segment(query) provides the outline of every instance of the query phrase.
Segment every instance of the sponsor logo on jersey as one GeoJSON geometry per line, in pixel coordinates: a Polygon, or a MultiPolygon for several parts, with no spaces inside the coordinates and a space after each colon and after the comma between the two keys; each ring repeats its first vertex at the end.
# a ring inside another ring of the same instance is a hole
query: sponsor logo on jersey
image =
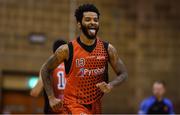
{"type": "Polygon", "coordinates": [[[97,56],[97,58],[98,60],[103,59],[105,59],[105,56],[97,56]]]}
{"type": "Polygon", "coordinates": [[[96,58],[96,56],[87,56],[86,59],[89,59],[96,58]]]}
{"type": "Polygon", "coordinates": [[[103,74],[105,70],[105,67],[102,68],[92,69],[80,68],[79,76],[83,77],[86,76],[97,76],[103,74]]]}

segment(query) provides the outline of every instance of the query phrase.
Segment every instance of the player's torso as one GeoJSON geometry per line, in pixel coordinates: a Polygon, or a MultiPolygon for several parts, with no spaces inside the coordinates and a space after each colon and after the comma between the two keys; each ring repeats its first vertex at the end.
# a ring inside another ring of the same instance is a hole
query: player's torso
{"type": "Polygon", "coordinates": [[[104,81],[105,73],[108,62],[108,55],[103,43],[103,42],[98,39],[97,39],[95,48],[90,52],[87,51],[83,48],[81,46],[77,41],[77,40],[72,41],[73,49],[73,58],[71,67],[70,72],[67,76],[67,82],[65,92],[65,99],[68,99],[72,101],[75,101],[82,104],[88,104],[92,103],[96,100],[101,98],[103,94],[100,89],[96,87],[96,84],[100,82],[104,81]]]}
{"type": "Polygon", "coordinates": [[[53,72],[52,75],[52,79],[53,89],[55,94],[55,98],[56,97],[60,99],[62,99],[64,95],[63,96],[64,92],[65,84],[66,84],[65,75],[64,63],[60,64],[53,72]]]}

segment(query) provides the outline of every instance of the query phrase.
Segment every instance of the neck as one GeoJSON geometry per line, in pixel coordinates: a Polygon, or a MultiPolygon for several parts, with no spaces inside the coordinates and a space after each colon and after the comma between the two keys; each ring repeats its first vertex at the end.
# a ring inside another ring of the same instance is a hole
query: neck
{"type": "Polygon", "coordinates": [[[94,44],[96,39],[89,39],[83,34],[81,34],[80,37],[80,41],[84,44],[88,46],[90,46],[94,44]]]}
{"type": "Polygon", "coordinates": [[[157,100],[160,101],[164,98],[162,97],[160,97],[156,96],[157,100]]]}

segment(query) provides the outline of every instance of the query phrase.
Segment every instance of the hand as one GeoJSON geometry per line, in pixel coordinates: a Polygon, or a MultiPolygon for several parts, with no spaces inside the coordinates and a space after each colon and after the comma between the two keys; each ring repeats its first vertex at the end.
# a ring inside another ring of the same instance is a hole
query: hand
{"type": "Polygon", "coordinates": [[[61,99],[57,99],[57,98],[53,96],[54,97],[49,97],[49,102],[50,106],[54,112],[59,112],[60,108],[62,107],[63,103],[61,99]]]}
{"type": "Polygon", "coordinates": [[[107,93],[109,93],[112,89],[113,88],[112,85],[108,84],[105,82],[100,82],[102,83],[97,83],[96,86],[100,88],[102,92],[107,93]]]}

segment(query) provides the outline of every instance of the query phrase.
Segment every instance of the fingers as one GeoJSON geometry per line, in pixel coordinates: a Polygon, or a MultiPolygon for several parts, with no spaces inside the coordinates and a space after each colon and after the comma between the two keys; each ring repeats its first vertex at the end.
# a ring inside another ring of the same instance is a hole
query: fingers
{"type": "Polygon", "coordinates": [[[60,99],[56,99],[51,102],[51,107],[54,112],[59,112],[61,107],[63,106],[61,105],[63,105],[61,100],[60,99]]]}
{"type": "Polygon", "coordinates": [[[55,112],[59,112],[61,107],[58,105],[54,105],[56,106],[53,106],[52,110],[55,112]]]}
{"type": "Polygon", "coordinates": [[[97,83],[96,86],[100,88],[102,92],[107,93],[109,93],[111,90],[112,88],[109,86],[110,85],[105,82],[100,82],[102,83],[97,83]]]}
{"type": "Polygon", "coordinates": [[[61,107],[61,104],[57,103],[59,104],[54,105],[52,109],[54,110],[52,111],[58,112],[61,107]]]}
{"type": "Polygon", "coordinates": [[[97,83],[96,86],[99,87],[103,87],[107,84],[104,82],[100,82],[102,83],[97,83]]]}

